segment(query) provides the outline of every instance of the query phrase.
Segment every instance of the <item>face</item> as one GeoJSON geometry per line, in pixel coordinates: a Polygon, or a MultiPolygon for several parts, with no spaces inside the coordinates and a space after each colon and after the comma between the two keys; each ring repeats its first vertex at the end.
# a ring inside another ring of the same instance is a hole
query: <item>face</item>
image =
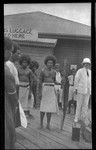
{"type": "Polygon", "coordinates": [[[75,74],[76,70],[74,68],[72,71],[73,76],[75,74]]]}
{"type": "Polygon", "coordinates": [[[56,71],[60,71],[60,66],[61,65],[57,64],[55,66],[56,71]]]}
{"type": "Polygon", "coordinates": [[[50,70],[53,66],[53,61],[52,60],[48,60],[47,63],[48,70],[49,68],[50,70]]]}
{"type": "Polygon", "coordinates": [[[5,61],[8,61],[12,55],[12,52],[7,50],[4,52],[4,57],[5,61]]]}
{"type": "Polygon", "coordinates": [[[90,69],[90,65],[91,66],[89,63],[85,63],[84,66],[86,69],[90,69]]]}
{"type": "Polygon", "coordinates": [[[25,68],[29,65],[28,64],[26,60],[25,59],[22,63],[22,67],[25,68]]]}

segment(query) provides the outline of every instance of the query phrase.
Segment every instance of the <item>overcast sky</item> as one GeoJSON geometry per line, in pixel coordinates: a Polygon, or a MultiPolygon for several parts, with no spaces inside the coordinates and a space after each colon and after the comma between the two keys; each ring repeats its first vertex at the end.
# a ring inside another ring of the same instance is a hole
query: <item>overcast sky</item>
{"type": "Polygon", "coordinates": [[[40,4],[39,3],[37,4],[29,3],[31,4],[4,4],[4,15],[14,14],[21,13],[37,11],[41,11],[52,15],[60,17],[66,19],[78,22],[91,26],[91,3],[61,3],[55,4],[57,3],[40,4]]]}

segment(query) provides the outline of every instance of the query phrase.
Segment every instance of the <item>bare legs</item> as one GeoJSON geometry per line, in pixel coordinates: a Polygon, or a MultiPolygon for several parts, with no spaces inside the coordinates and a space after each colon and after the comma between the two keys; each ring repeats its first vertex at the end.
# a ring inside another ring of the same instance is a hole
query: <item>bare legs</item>
{"type": "MultiPolygon", "coordinates": [[[[40,112],[40,128],[43,128],[43,121],[45,114],[45,112],[40,112]]],[[[46,113],[47,119],[47,129],[50,129],[50,125],[51,117],[51,113],[46,113]]]]}

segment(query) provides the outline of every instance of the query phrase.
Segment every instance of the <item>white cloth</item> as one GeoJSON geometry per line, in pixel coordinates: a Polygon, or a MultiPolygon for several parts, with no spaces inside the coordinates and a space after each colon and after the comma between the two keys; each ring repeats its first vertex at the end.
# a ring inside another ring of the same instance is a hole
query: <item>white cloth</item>
{"type": "Polygon", "coordinates": [[[69,86],[69,92],[68,97],[68,101],[72,100],[72,99],[76,101],[77,100],[77,96],[74,92],[74,86],[69,86]]]}
{"type": "Polygon", "coordinates": [[[40,107],[40,111],[45,112],[58,113],[59,109],[58,110],[58,105],[55,92],[54,86],[45,86],[43,82],[42,93],[42,97],[40,107]]]}
{"type": "MultiPolygon", "coordinates": [[[[56,96],[58,97],[58,93],[60,95],[59,102],[62,102],[62,92],[61,85],[57,85],[53,86],[55,87],[56,96]]],[[[62,80],[60,72],[57,72],[56,70],[56,81],[57,83],[61,83],[61,79],[62,80]]]]}
{"type": "Polygon", "coordinates": [[[74,121],[78,122],[79,118],[81,120],[86,116],[88,108],[89,96],[91,95],[89,93],[85,94],[77,93],[77,106],[76,111],[75,120],[74,121]]]}
{"type": "Polygon", "coordinates": [[[23,126],[25,129],[27,126],[27,120],[24,112],[20,103],[19,101],[19,106],[20,114],[21,126],[23,126]]]}
{"type": "Polygon", "coordinates": [[[73,100],[71,99],[76,100],[77,100],[77,97],[75,93],[74,92],[74,84],[73,75],[69,75],[71,76],[68,76],[69,84],[70,85],[69,88],[68,101],[73,100]],[[73,86],[72,87],[72,85],[73,85],[73,86]]]}
{"type": "MultiPolygon", "coordinates": [[[[32,99],[28,99],[29,91],[29,86],[27,87],[19,87],[19,100],[21,104],[24,111],[28,111],[28,110],[32,109],[33,106],[32,99]]],[[[20,82],[20,85],[28,85],[29,83],[24,82],[20,82]]]]}
{"type": "Polygon", "coordinates": [[[19,85],[19,81],[17,68],[15,67],[14,63],[8,60],[6,63],[7,66],[9,67],[10,71],[13,75],[15,79],[15,82],[18,86],[19,85]]]}
{"type": "Polygon", "coordinates": [[[70,75],[69,77],[68,75],[69,85],[73,85],[74,84],[73,79],[73,75],[70,75]]]}
{"type": "Polygon", "coordinates": [[[91,70],[88,69],[89,77],[88,77],[86,72],[86,68],[82,68],[78,70],[75,76],[74,89],[75,90],[76,88],[78,93],[87,94],[88,90],[91,95],[91,70]]]}
{"type": "Polygon", "coordinates": [[[56,72],[56,82],[61,83],[61,79],[62,80],[60,72],[56,72]]]}

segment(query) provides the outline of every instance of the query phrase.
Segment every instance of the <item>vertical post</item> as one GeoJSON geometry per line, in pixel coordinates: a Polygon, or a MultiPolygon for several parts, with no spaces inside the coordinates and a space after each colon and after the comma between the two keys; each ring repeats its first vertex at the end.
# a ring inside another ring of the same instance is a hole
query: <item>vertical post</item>
{"type": "Polygon", "coordinates": [[[66,58],[64,59],[63,72],[63,81],[62,85],[63,89],[63,97],[62,95],[63,99],[63,116],[61,117],[61,121],[60,128],[62,131],[63,127],[63,126],[65,118],[67,107],[67,94],[69,94],[65,92],[67,92],[68,85],[66,88],[67,83],[67,79],[68,69],[68,59],[66,58]]]}

